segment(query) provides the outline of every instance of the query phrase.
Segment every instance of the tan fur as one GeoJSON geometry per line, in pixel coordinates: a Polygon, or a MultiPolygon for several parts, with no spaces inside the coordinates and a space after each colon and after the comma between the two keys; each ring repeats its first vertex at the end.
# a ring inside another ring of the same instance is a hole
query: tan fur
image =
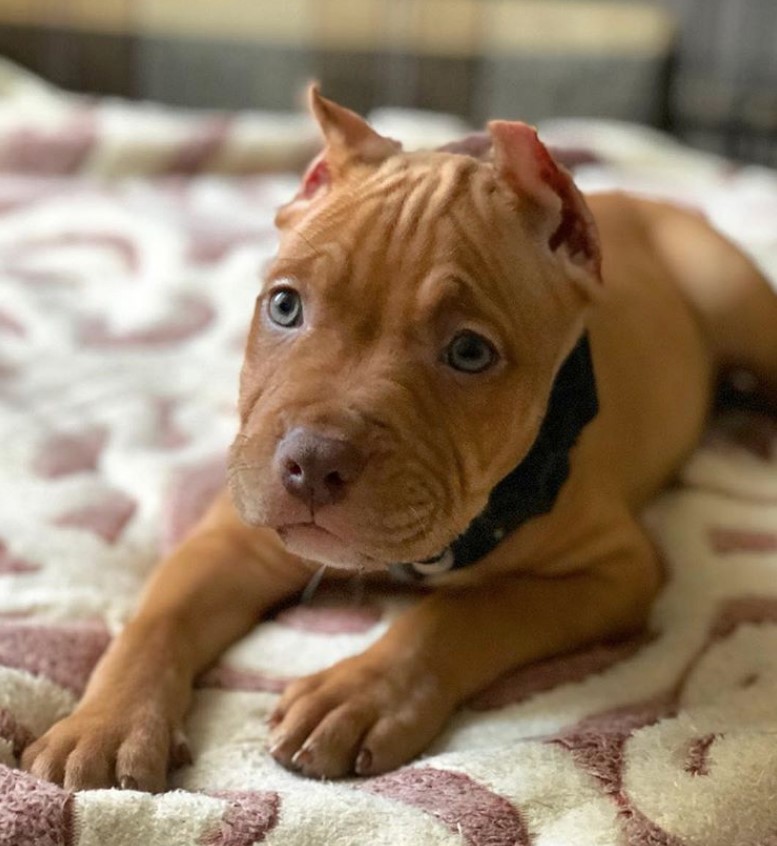
{"type": "Polygon", "coordinates": [[[162,789],[195,676],[274,604],[299,592],[311,576],[310,558],[380,574],[388,563],[424,559],[452,540],[484,506],[490,490],[524,456],[538,431],[555,372],[586,325],[590,334],[601,408],[572,453],[572,472],[552,512],[527,522],[474,567],[435,579],[435,588],[366,652],[288,686],[275,709],[272,753],[279,762],[309,775],[374,774],[399,765],[424,749],[458,705],[509,668],[641,627],[660,582],[655,555],[636,518],[642,505],[666,483],[697,442],[709,408],[715,376],[720,367],[746,366],[777,396],[777,299],[751,264],[701,219],[674,208],[617,194],[589,198],[604,249],[603,284],[572,256],[546,249],[551,207],[514,190],[491,163],[449,153],[404,154],[345,110],[314,96],[333,168],[331,190],[297,198],[278,214],[283,237],[254,318],[241,382],[241,429],[231,455],[231,487],[242,521],[230,499],[223,495],[190,538],[158,569],[144,595],[137,616],[109,648],[76,711],[27,750],[22,763],[34,773],[74,788],[117,784],[162,789]],[[279,438],[299,424],[354,443],[367,456],[366,467],[341,503],[323,506],[315,516],[322,529],[292,526],[310,518],[308,507],[288,496],[270,470],[279,438]],[[502,356],[495,369],[475,377],[453,372],[440,360],[439,349],[462,326],[486,334],[502,356]],[[302,292],[308,329],[285,335],[266,325],[266,293],[279,279],[290,279],[302,292]]]}

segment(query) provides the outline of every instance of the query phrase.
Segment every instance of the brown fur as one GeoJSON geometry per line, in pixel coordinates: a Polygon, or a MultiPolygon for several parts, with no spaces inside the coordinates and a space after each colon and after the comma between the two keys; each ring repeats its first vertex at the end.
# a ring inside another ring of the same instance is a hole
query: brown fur
{"type": "Polygon", "coordinates": [[[79,707],[25,752],[24,766],[71,788],[121,784],[161,790],[195,676],[274,604],[300,591],[312,574],[307,558],[379,574],[392,562],[424,559],[452,540],[483,507],[492,487],[527,453],[542,420],[554,374],[586,325],[591,339],[601,410],[572,453],[572,473],[551,512],[527,522],[472,568],[435,578],[435,587],[366,652],[288,686],[275,709],[272,753],[279,762],[309,775],[373,774],[397,766],[423,750],[459,704],[509,668],[642,626],[660,580],[654,552],[636,519],[640,507],[664,485],[699,440],[719,368],[745,366],[777,397],[777,298],[745,257],[698,218],[677,209],[616,194],[589,198],[604,250],[603,281],[599,281],[593,227],[581,210],[575,238],[589,237],[590,249],[571,242],[548,249],[565,204],[583,206],[571,183],[556,191],[530,134],[518,124],[493,124],[494,160],[483,161],[449,152],[405,154],[354,115],[314,94],[312,103],[329,146],[299,196],[279,213],[282,240],[254,316],[241,383],[241,428],[230,457],[233,502],[224,494],[186,542],[159,567],[145,593],[139,611],[102,660],[79,707]],[[279,439],[299,425],[355,445],[366,464],[343,500],[317,509],[313,528],[309,505],[285,491],[273,469],[279,439]],[[501,355],[496,367],[476,376],[455,372],[441,360],[440,349],[463,327],[483,333],[501,355]],[[286,334],[267,323],[267,293],[282,279],[302,292],[306,325],[286,334]]]}

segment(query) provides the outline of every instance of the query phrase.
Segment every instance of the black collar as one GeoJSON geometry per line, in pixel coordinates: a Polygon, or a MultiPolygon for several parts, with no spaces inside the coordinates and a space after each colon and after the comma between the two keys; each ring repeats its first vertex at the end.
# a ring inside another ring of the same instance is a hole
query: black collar
{"type": "Polygon", "coordinates": [[[416,581],[426,576],[462,568],[474,564],[495,548],[504,537],[532,518],[551,511],[570,470],[569,453],[583,429],[598,413],[598,404],[595,378],[587,334],[583,335],[561,367],[554,381],[546,413],[534,444],[519,465],[500,481],[492,491],[485,509],[470,524],[466,531],[436,557],[421,562],[397,564],[390,567],[391,572],[400,579],[416,581]]]}

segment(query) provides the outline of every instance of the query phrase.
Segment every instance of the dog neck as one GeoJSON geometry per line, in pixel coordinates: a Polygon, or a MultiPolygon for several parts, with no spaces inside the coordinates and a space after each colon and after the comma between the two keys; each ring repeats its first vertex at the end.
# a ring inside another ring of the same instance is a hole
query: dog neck
{"type": "Polygon", "coordinates": [[[546,413],[535,442],[520,463],[492,489],[486,508],[470,523],[468,529],[435,557],[423,561],[391,565],[390,570],[399,579],[417,581],[425,577],[471,566],[495,549],[504,538],[532,518],[550,512],[570,472],[570,451],[584,428],[598,413],[596,384],[588,339],[584,334],[566,359],[555,378],[546,413]]]}

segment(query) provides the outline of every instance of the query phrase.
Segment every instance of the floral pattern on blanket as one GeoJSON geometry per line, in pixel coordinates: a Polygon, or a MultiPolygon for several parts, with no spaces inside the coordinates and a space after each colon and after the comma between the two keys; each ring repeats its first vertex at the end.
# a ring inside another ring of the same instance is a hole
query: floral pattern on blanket
{"type": "MultiPolygon", "coordinates": [[[[667,584],[653,611],[650,633],[626,643],[607,644],[510,673],[464,708],[423,759],[381,778],[313,783],[280,769],[265,752],[266,718],[284,682],[358,651],[378,637],[409,599],[406,594],[367,595],[356,581],[280,612],[238,643],[199,679],[187,728],[195,761],[173,775],[174,791],[158,796],[112,790],[71,793],[15,770],[22,747],[72,708],[100,654],[128,616],[151,566],[190,526],[223,479],[225,450],[235,428],[234,404],[241,351],[261,269],[273,251],[272,210],[293,191],[294,180],[283,176],[132,177],[111,183],[73,176],[11,172],[0,176],[0,842],[12,844],[206,844],[212,846],[327,843],[589,846],[631,844],[723,846],[777,843],[777,424],[759,414],[738,412],[720,418],[683,471],[681,482],[653,503],[644,516],[666,561],[667,584]]],[[[574,151],[581,180],[592,187],[619,184],[667,194],[704,208],[777,276],[777,218],[763,221],[764,209],[777,209],[777,180],[771,173],[732,168],[635,129],[587,124],[550,126],[549,138],[574,151]]],[[[92,123],[66,124],[60,161],[76,161],[88,136],[92,155],[101,143],[92,123]]],[[[176,155],[185,162],[225,137],[215,126],[208,137],[189,138],[176,155]]],[[[27,160],[17,132],[15,161],[27,160]]]]}

